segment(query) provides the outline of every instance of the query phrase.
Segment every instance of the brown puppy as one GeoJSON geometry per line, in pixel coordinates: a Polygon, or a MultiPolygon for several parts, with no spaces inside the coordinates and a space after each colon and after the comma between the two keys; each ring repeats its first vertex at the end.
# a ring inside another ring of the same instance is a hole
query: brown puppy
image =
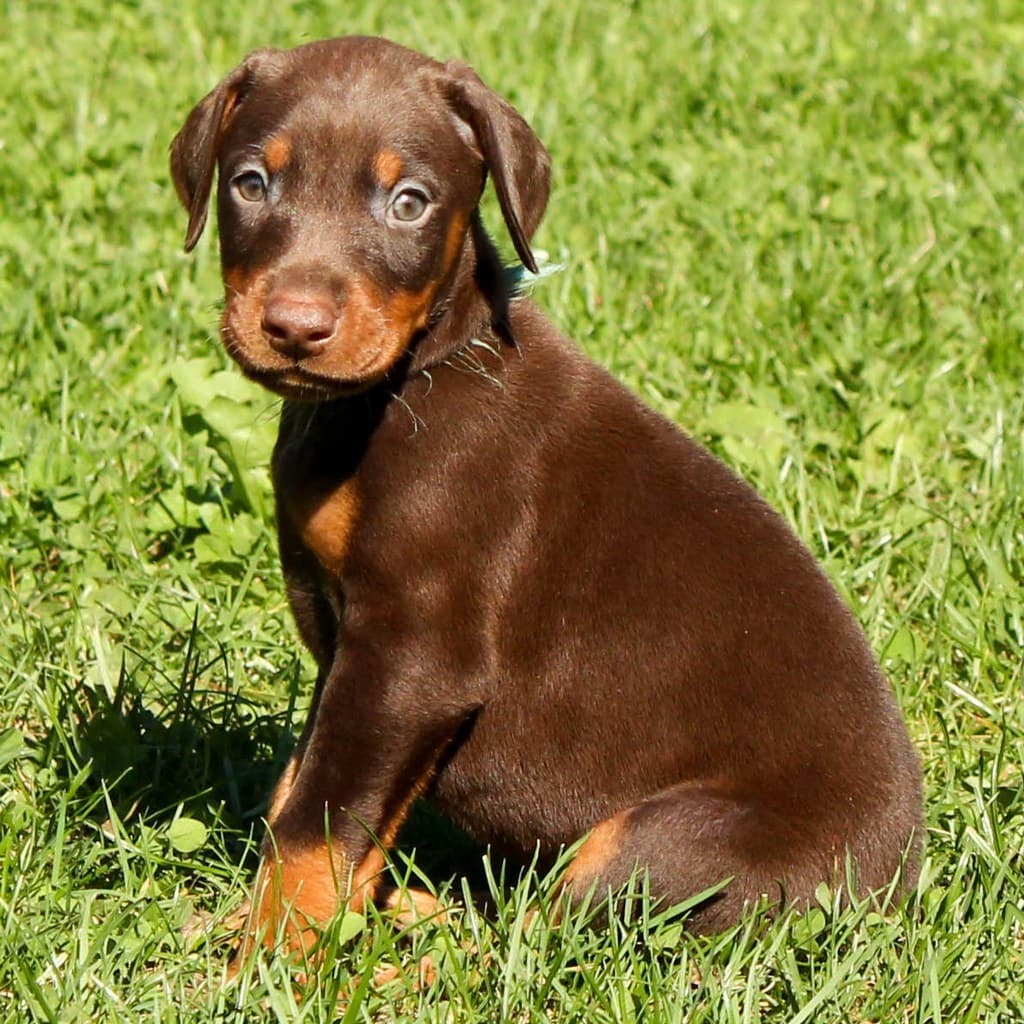
{"type": "Polygon", "coordinates": [[[517,253],[532,268],[529,242],[549,198],[549,159],[524,119],[462,63],[442,64],[378,38],[347,38],[252,54],[194,109],[172,147],[173,180],[190,216],[186,246],[193,247],[203,227],[216,168],[225,298],[223,341],[244,372],[285,398],[273,464],[281,555],[298,629],[320,665],[313,711],[275,794],[255,905],[272,927],[293,907],[292,942],[306,943],[305,920],[324,921],[345,900],[371,897],[384,860],[367,829],[390,845],[416,795],[424,795],[471,834],[515,855],[548,857],[592,830],[566,876],[572,891],[620,886],[639,866],[660,896],[678,901],[728,878],[731,884],[692,914],[691,926],[708,932],[731,924],[747,901],[805,902],[820,882],[843,883],[847,857],[856,865],[858,891],[886,886],[911,852],[903,881],[913,882],[921,820],[919,768],[892,695],[850,612],[786,524],[745,484],[675,427],[645,407],[557,332],[528,299],[510,300],[502,268],[476,209],[489,173],[517,253]]]}

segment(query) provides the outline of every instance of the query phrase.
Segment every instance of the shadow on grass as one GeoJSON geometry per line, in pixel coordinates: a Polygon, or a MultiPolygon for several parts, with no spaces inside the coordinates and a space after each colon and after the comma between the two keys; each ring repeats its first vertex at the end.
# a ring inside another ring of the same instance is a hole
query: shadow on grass
{"type": "Polygon", "coordinates": [[[272,711],[229,687],[210,682],[220,661],[227,677],[227,660],[223,653],[203,662],[197,657],[194,630],[185,653],[185,667],[176,686],[145,671],[152,666],[143,661],[131,671],[123,664],[114,694],[82,685],[66,687],[62,693],[60,715],[45,744],[51,766],[71,777],[87,770],[82,796],[92,795],[99,815],[108,800],[120,818],[141,818],[153,826],[182,814],[225,828],[230,846],[234,835],[246,847],[248,834],[258,834],[269,794],[294,744],[298,666],[288,682],[289,702],[285,710],[272,711]]]}
{"type": "MultiPolygon", "coordinates": [[[[255,860],[256,850],[249,837],[260,837],[270,794],[294,746],[305,713],[295,706],[307,682],[297,660],[282,673],[281,690],[289,695],[286,708],[274,711],[231,688],[229,660],[223,650],[211,658],[200,652],[195,623],[185,643],[183,668],[177,682],[143,659],[131,672],[123,663],[114,696],[82,684],[64,687],[55,724],[43,745],[47,762],[70,780],[86,769],[89,775],[81,793],[103,818],[107,799],[121,819],[140,818],[155,826],[184,814],[224,829],[227,847],[241,858],[255,860]],[[222,677],[222,686],[210,681],[222,677]]],[[[464,874],[473,886],[484,884],[483,848],[421,800],[415,804],[398,838],[397,848],[435,882],[464,874]]]]}

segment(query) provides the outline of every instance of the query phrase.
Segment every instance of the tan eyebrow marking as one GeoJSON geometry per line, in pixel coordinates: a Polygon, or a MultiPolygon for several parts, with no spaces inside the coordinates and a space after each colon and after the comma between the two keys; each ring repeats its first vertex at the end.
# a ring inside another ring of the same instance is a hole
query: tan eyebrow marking
{"type": "Polygon", "coordinates": [[[403,163],[399,154],[389,149],[383,149],[374,157],[373,170],[380,185],[385,189],[391,189],[400,179],[403,169],[403,163]]]}
{"type": "Polygon", "coordinates": [[[267,170],[272,174],[277,172],[289,161],[292,151],[292,139],[286,135],[280,135],[271,139],[264,148],[264,157],[267,170]]]}

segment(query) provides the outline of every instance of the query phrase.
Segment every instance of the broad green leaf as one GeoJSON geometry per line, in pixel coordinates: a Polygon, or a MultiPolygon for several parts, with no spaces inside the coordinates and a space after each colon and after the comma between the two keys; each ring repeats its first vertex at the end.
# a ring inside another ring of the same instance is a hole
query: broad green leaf
{"type": "Polygon", "coordinates": [[[171,824],[167,831],[168,838],[173,848],[180,853],[191,853],[199,849],[206,843],[208,836],[208,829],[203,823],[195,819],[187,817],[180,817],[171,824]]]}

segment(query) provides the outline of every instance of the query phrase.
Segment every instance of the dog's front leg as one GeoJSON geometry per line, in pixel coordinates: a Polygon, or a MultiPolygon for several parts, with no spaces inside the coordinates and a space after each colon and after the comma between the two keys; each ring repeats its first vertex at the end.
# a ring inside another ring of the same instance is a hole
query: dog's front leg
{"type": "Polygon", "coordinates": [[[410,682],[368,681],[365,661],[343,654],[327,676],[302,745],[275,795],[274,809],[255,886],[243,955],[257,937],[270,946],[281,938],[294,950],[308,950],[317,936],[313,926],[329,920],[343,902],[357,911],[372,897],[384,864],[383,850],[391,845],[415,797],[427,786],[438,764],[476,708],[447,705],[431,712],[423,699],[423,686],[410,682]]]}

